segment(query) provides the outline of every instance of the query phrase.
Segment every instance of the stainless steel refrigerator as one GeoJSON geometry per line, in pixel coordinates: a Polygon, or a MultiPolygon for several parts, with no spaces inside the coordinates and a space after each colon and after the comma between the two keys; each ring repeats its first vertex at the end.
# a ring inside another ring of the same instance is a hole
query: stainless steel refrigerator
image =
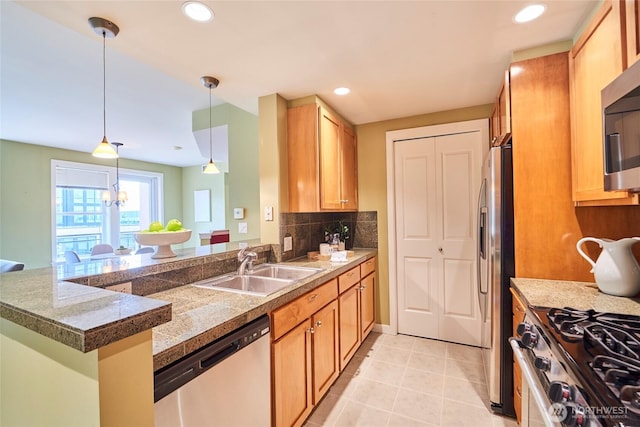
{"type": "Polygon", "coordinates": [[[483,357],[491,407],[495,412],[513,416],[513,356],[507,340],[512,334],[512,302],[510,289],[510,278],[515,275],[514,254],[513,176],[511,141],[505,145],[491,148],[483,162],[481,188],[478,201],[478,281],[480,305],[483,322],[481,342],[483,347],[483,357]]]}

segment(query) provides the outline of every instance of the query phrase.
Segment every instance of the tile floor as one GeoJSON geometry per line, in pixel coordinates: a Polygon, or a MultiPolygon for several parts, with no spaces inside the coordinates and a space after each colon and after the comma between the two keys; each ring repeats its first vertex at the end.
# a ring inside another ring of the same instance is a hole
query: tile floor
{"type": "Polygon", "coordinates": [[[491,427],[517,427],[515,420],[492,414],[488,408],[488,398],[480,349],[473,347],[401,335],[396,336],[372,332],[367,338],[344,371],[305,423],[305,427],[330,426],[368,427],[381,426],[427,426],[458,427],[462,426],[491,427]]]}

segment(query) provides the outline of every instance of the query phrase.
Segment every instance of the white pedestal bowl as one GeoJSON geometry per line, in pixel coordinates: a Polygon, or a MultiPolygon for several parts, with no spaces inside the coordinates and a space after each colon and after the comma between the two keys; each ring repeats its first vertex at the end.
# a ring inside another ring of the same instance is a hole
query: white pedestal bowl
{"type": "Polygon", "coordinates": [[[177,255],[171,250],[171,245],[183,243],[190,239],[192,231],[190,230],[179,230],[181,231],[169,232],[143,232],[135,233],[134,236],[135,240],[140,244],[146,246],[156,246],[156,250],[151,257],[157,259],[174,257],[177,255]]]}

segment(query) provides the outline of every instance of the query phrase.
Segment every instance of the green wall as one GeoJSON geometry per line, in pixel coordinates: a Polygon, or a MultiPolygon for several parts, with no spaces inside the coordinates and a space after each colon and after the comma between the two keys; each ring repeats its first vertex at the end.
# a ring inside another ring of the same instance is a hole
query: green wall
{"type": "MultiPolygon", "coordinates": [[[[229,171],[224,181],[228,188],[225,209],[226,226],[230,231],[230,237],[232,241],[260,238],[260,200],[258,124],[258,117],[229,104],[224,104],[212,108],[212,127],[228,124],[228,133],[229,171]],[[245,209],[245,218],[241,220],[233,219],[233,211],[236,207],[245,209]],[[239,222],[247,222],[248,234],[238,234],[238,226],[239,222]]],[[[200,171],[199,166],[185,173],[185,183],[183,187],[185,204],[184,212],[186,224],[193,224],[194,229],[202,228],[202,232],[210,231],[205,223],[194,224],[193,207],[193,190],[210,188],[212,192],[212,202],[221,189],[221,180],[220,175],[196,175],[200,171]],[[206,187],[209,182],[211,187],[206,187]]],[[[193,131],[209,128],[209,108],[193,112],[193,131]]],[[[198,236],[192,236],[192,240],[198,236]]]]}
{"type": "MultiPolygon", "coordinates": [[[[51,159],[109,166],[113,166],[113,161],[98,159],[92,156],[90,152],[81,152],[8,141],[0,139],[0,258],[18,260],[25,263],[25,268],[33,268],[50,266],[52,262],[51,251],[51,212],[54,201],[51,200],[51,159]]],[[[156,172],[164,174],[164,219],[181,218],[183,214],[182,185],[182,168],[120,158],[121,168],[156,172]]]]}
{"type": "Polygon", "coordinates": [[[378,211],[378,266],[379,284],[376,296],[376,323],[386,325],[390,324],[389,303],[389,282],[396,279],[389,277],[388,222],[387,208],[386,133],[388,131],[478,119],[490,117],[493,104],[483,105],[422,115],[372,123],[356,126],[358,148],[358,187],[359,211],[378,211]]]}

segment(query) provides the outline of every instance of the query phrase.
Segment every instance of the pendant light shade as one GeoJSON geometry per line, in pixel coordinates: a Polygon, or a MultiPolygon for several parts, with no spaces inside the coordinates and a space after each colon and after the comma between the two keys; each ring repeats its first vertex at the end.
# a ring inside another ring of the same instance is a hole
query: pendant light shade
{"type": "Polygon", "coordinates": [[[101,158],[117,158],[118,156],[117,150],[114,150],[109,143],[106,136],[106,37],[115,38],[119,32],[118,26],[112,22],[102,18],[97,17],[89,18],[89,23],[95,32],[103,37],[103,138],[101,142],[92,153],[93,156],[101,158]]]}
{"type": "Polygon", "coordinates": [[[203,169],[203,173],[208,174],[218,174],[220,171],[214,163],[212,157],[212,106],[211,97],[212,89],[218,87],[219,81],[217,78],[209,76],[204,76],[200,78],[203,85],[209,89],[209,124],[210,160],[206,167],[203,169]]]}

